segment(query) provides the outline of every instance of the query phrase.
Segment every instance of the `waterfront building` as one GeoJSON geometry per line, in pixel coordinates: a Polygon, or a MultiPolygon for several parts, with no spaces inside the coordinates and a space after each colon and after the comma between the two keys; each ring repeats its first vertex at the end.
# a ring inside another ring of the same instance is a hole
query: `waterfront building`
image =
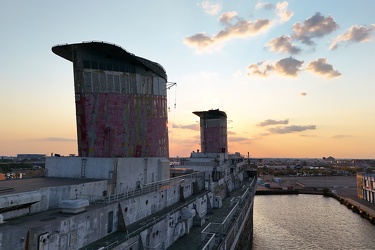
{"type": "Polygon", "coordinates": [[[375,173],[357,173],[356,177],[357,179],[357,189],[358,197],[372,203],[375,203],[375,173]]]}

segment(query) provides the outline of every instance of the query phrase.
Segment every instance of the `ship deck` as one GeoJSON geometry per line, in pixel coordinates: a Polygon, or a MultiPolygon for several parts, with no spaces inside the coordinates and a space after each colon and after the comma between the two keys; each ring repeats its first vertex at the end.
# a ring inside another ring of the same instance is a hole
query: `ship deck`
{"type": "Polygon", "coordinates": [[[48,187],[67,186],[74,185],[96,181],[100,181],[102,179],[85,179],[81,178],[77,179],[71,178],[47,177],[40,177],[36,178],[31,178],[17,179],[0,181],[0,196],[11,194],[21,193],[26,192],[33,191],[48,187]]]}
{"type": "MultiPolygon", "coordinates": [[[[231,206],[230,201],[233,197],[240,196],[244,193],[244,189],[240,188],[232,191],[228,196],[223,199],[221,208],[214,208],[212,213],[208,213],[205,217],[206,221],[202,227],[198,227],[194,226],[190,229],[189,234],[186,234],[180,238],[169,247],[168,250],[172,250],[199,249],[203,249],[205,243],[201,241],[201,232],[210,222],[217,223],[222,223],[234,206],[231,206]]],[[[251,183],[247,181],[243,181],[242,185],[247,185],[251,183]]]]}
{"type": "MultiPolygon", "coordinates": [[[[117,231],[81,249],[88,250],[100,249],[102,246],[111,250],[111,246],[115,246],[138,234],[146,228],[159,221],[165,217],[165,215],[172,211],[186,206],[199,197],[208,193],[210,191],[203,191],[196,195],[191,195],[190,197],[186,198],[184,202],[178,202],[175,204],[153,214],[137,222],[127,226],[127,232],[123,232],[117,231]]],[[[222,202],[222,208],[213,208],[213,213],[206,214],[205,219],[205,223],[201,227],[197,226],[190,228],[189,234],[186,234],[173,243],[168,249],[173,250],[188,249],[197,249],[201,249],[204,247],[205,243],[201,241],[201,231],[211,222],[222,223],[233,207],[230,205],[230,201],[233,197],[240,196],[244,193],[244,189],[240,188],[232,191],[229,196],[225,197],[222,202]]],[[[249,185],[250,181],[243,181],[242,185],[249,185]]]]}

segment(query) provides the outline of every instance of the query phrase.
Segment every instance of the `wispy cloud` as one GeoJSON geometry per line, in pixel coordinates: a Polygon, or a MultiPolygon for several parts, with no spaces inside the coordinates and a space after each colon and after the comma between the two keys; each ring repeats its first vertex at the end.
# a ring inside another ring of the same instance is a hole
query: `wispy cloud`
{"type": "Polygon", "coordinates": [[[308,130],[314,130],[316,129],[316,125],[307,125],[303,126],[299,125],[289,125],[291,126],[277,127],[273,128],[269,128],[268,131],[274,134],[282,134],[291,133],[300,132],[308,130]]]}
{"type": "Polygon", "coordinates": [[[310,71],[316,74],[325,76],[329,78],[340,76],[341,74],[339,71],[335,70],[334,70],[332,65],[328,63],[326,58],[319,58],[319,59],[311,61],[309,63],[307,66],[306,70],[310,71]]]}
{"type": "Polygon", "coordinates": [[[229,142],[240,142],[247,141],[251,140],[249,138],[241,137],[230,136],[228,139],[229,142]]]}
{"type": "Polygon", "coordinates": [[[204,1],[200,3],[197,4],[208,14],[211,15],[215,15],[219,13],[222,9],[222,7],[221,5],[217,3],[215,4],[208,1],[204,1]]]}
{"type": "Polygon", "coordinates": [[[199,124],[193,124],[185,125],[181,125],[173,124],[173,128],[186,129],[195,130],[193,131],[199,130],[199,124]]]}
{"type": "Polygon", "coordinates": [[[289,123],[289,119],[281,120],[276,120],[268,119],[266,120],[261,122],[256,125],[261,127],[273,125],[287,124],[289,123]]]}
{"type": "Polygon", "coordinates": [[[315,135],[314,135],[303,134],[299,136],[303,137],[317,137],[319,136],[315,135]]]}
{"type": "Polygon", "coordinates": [[[58,142],[75,142],[78,140],[69,138],[55,137],[48,137],[46,138],[42,138],[32,139],[35,141],[42,141],[55,142],[53,141],[58,142]]]}
{"type": "Polygon", "coordinates": [[[360,43],[370,41],[372,38],[371,33],[375,30],[374,23],[371,27],[359,26],[354,25],[350,27],[348,31],[336,37],[332,42],[329,49],[334,50],[338,48],[339,44],[347,44],[345,45],[352,43],[360,43]]]}
{"type": "Polygon", "coordinates": [[[333,138],[338,139],[340,139],[352,137],[351,135],[334,135],[333,138]]]}
{"type": "Polygon", "coordinates": [[[281,53],[296,54],[300,53],[301,49],[296,46],[296,45],[292,43],[292,38],[291,36],[283,35],[269,41],[265,46],[265,47],[269,47],[269,50],[272,52],[281,53]]]}
{"type": "Polygon", "coordinates": [[[336,22],[331,16],[325,17],[321,15],[322,14],[318,12],[312,16],[307,19],[302,23],[298,23],[294,24],[293,29],[293,37],[298,40],[307,45],[315,45],[313,39],[322,37],[331,33],[339,28],[339,26],[336,22]]]}

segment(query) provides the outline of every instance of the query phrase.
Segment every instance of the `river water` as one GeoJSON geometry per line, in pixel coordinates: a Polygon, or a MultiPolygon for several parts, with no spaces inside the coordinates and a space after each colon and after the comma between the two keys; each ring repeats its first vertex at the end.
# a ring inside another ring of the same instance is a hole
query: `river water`
{"type": "Polygon", "coordinates": [[[327,250],[331,249],[366,250],[375,249],[375,226],[332,198],[329,198],[318,195],[269,195],[265,196],[255,196],[254,211],[254,231],[253,250],[274,250],[283,249],[287,250],[302,249],[318,249],[327,250]]]}

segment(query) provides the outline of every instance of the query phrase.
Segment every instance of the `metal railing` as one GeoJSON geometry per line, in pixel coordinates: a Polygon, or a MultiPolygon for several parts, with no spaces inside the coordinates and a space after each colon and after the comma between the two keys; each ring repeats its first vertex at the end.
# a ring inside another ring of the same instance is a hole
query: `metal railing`
{"type": "Polygon", "coordinates": [[[207,241],[203,248],[201,249],[204,250],[209,250],[213,249],[213,248],[215,244],[215,234],[211,233],[207,234],[204,234],[205,238],[200,240],[203,242],[205,242],[207,239],[207,241]]]}
{"type": "MultiPolygon", "coordinates": [[[[242,225],[246,222],[246,218],[249,210],[253,203],[253,199],[250,199],[250,197],[254,197],[256,189],[256,178],[254,178],[250,184],[250,185],[241,196],[241,198],[232,199],[232,201],[237,201],[233,208],[223,221],[222,223],[211,223],[204,228],[201,233],[201,240],[203,243],[205,239],[210,238],[210,240],[215,239],[215,244],[217,247],[217,249],[226,249],[234,244],[238,233],[242,225]]],[[[201,250],[209,250],[215,248],[211,244],[206,244],[201,250]]]]}
{"type": "Polygon", "coordinates": [[[233,223],[229,226],[229,230],[226,233],[223,239],[219,244],[217,249],[226,249],[234,244],[237,236],[241,227],[246,221],[248,214],[250,208],[253,204],[254,199],[249,199],[250,197],[254,197],[256,189],[256,178],[254,178],[251,183],[250,185],[241,197],[242,198],[240,202],[241,203],[241,207],[239,210],[238,214],[236,214],[236,219],[231,222],[233,223]]]}
{"type": "Polygon", "coordinates": [[[107,196],[80,196],[80,198],[84,198],[84,197],[88,198],[90,202],[101,204],[108,204],[113,202],[117,202],[123,200],[128,199],[157,191],[164,186],[171,186],[176,185],[184,181],[195,180],[199,180],[204,184],[204,172],[197,172],[195,173],[189,174],[169,179],[143,185],[138,188],[127,192],[115,194],[107,196]]]}

